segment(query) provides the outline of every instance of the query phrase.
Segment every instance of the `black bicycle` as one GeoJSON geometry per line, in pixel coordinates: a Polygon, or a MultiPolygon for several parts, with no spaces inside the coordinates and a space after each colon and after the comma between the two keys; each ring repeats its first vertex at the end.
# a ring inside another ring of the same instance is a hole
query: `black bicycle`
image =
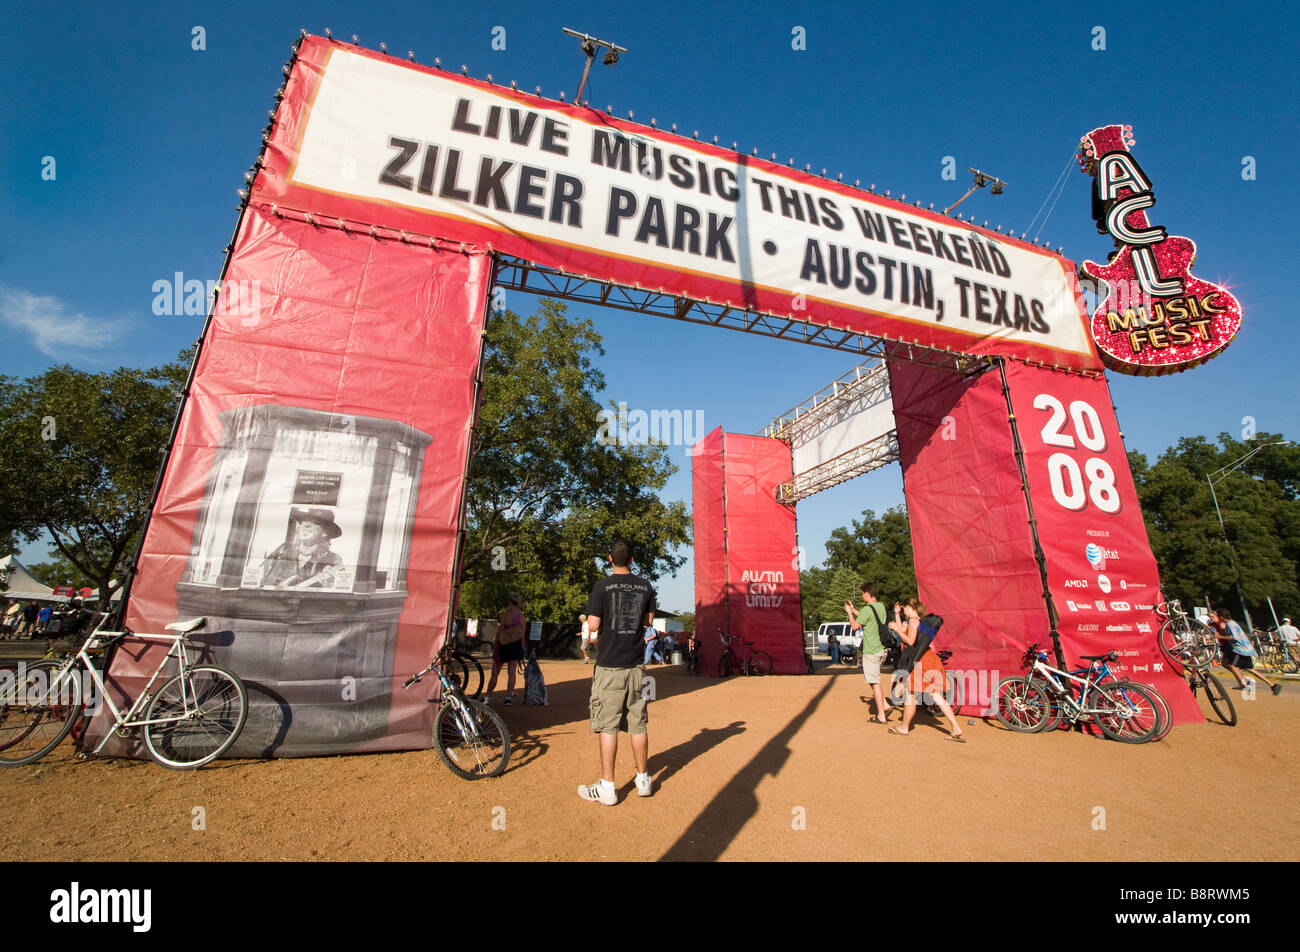
{"type": "Polygon", "coordinates": [[[1225,725],[1234,727],[1237,723],[1237,715],[1232,701],[1227,691],[1216,677],[1211,674],[1209,668],[1189,667],[1186,672],[1190,689],[1194,697],[1202,689],[1214,712],[1225,725]]]}
{"type": "Polygon", "coordinates": [[[457,679],[442,669],[436,657],[427,667],[404,682],[403,689],[410,688],[431,671],[438,677],[441,687],[438,712],[434,722],[432,736],[434,746],[445,765],[460,777],[470,780],[500,775],[504,771],[510,752],[510,735],[501,717],[487,705],[466,697],[457,679]]]}

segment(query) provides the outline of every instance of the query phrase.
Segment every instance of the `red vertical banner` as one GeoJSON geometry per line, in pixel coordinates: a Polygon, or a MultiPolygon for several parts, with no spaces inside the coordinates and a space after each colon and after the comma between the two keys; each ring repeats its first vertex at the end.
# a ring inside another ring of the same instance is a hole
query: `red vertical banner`
{"type": "Polygon", "coordinates": [[[1051,641],[1041,576],[1034,555],[1030,525],[1000,378],[996,372],[969,378],[954,369],[892,360],[888,364],[919,594],[926,609],[945,618],[935,647],[953,651],[947,667],[952,678],[958,682],[964,712],[977,713],[984,709],[999,679],[1021,673],[1019,660],[1028,641],[1051,641]]]}
{"type": "Polygon", "coordinates": [[[1157,565],[1151,550],[1106,380],[1082,377],[1007,361],[1005,370],[1010,399],[1017,418],[1027,476],[1063,648],[1068,662],[1076,663],[1081,655],[1099,655],[1116,648],[1121,658],[1113,667],[1120,677],[1154,685],[1168,700],[1177,723],[1204,719],[1178,671],[1171,668],[1159,649],[1156,638],[1162,620],[1153,611],[1160,597],[1157,565]]]}
{"type": "MultiPolygon", "coordinates": [[[[291,221],[253,204],[246,211],[228,267],[225,291],[209,327],[143,549],[126,622],[136,631],[158,631],[179,617],[208,616],[208,624],[195,638],[211,659],[241,675],[250,691],[250,715],[233,755],[264,756],[428,747],[432,709],[427,689],[402,692],[399,681],[425,664],[448,629],[457,538],[491,268],[490,259],[291,221]]],[[[129,692],[138,692],[141,662],[125,651],[114,666],[114,678],[129,692]]]]}
{"type": "Polygon", "coordinates": [[[777,487],[793,478],[789,444],[769,438],[723,433],[719,428],[698,444],[693,466],[696,576],[696,623],[703,671],[715,674],[722,647],[716,627],[772,655],[774,673],[802,673],[806,670],[803,650],[794,509],[776,502],[777,487]]]}
{"type": "Polygon", "coordinates": [[[695,625],[702,672],[715,674],[721,647],[715,629],[729,629],[726,600],[727,569],[723,442],[724,434],[719,426],[692,448],[693,520],[695,591],[695,625]]]}

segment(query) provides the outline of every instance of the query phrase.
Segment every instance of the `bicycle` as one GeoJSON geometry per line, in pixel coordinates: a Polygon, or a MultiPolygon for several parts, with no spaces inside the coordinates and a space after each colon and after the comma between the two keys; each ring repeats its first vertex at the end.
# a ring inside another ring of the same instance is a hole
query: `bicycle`
{"type": "Polygon", "coordinates": [[[1110,669],[1110,663],[1119,660],[1119,651],[1113,649],[1103,656],[1081,656],[1081,659],[1089,662],[1088,666],[1071,671],[1073,676],[1096,674],[1095,684],[1113,685],[1120,693],[1124,700],[1136,704],[1137,700],[1128,696],[1127,686],[1132,683],[1137,683],[1150,695],[1156,706],[1161,717],[1161,726],[1151,740],[1159,740],[1168,734],[1172,727],[1172,715],[1167,702],[1157,689],[1144,683],[1123,681],[1110,669]]]}
{"type": "Polygon", "coordinates": [[[144,748],[156,763],[171,769],[193,769],[211,762],[231,747],[245,724],[248,706],[244,685],[236,675],[215,665],[195,665],[189,661],[188,650],[193,647],[187,636],[207,623],[206,616],[165,626],[171,634],[148,634],[102,629],[110,615],[106,612],[77,650],[60,661],[43,660],[26,665],[23,675],[0,685],[0,766],[20,766],[37,761],[59,745],[81,717],[86,702],[79,667],[83,667],[115,720],[91,755],[98,754],[113,735],[124,737],[140,727],[144,748]],[[104,655],[107,670],[107,653],[127,637],[171,642],[142,691],[126,711],[119,709],[106,689],[102,674],[91,655],[104,655]],[[154,686],[174,658],[178,673],[163,682],[155,693],[154,686]]]}
{"type": "MultiPolygon", "coordinates": [[[[1062,718],[1076,724],[1088,717],[1109,739],[1129,743],[1143,743],[1154,739],[1163,728],[1160,709],[1147,686],[1125,681],[1103,686],[1096,682],[1097,673],[1090,664],[1089,672],[1082,678],[1046,664],[1046,654],[1034,642],[1020,659],[1029,673],[1023,678],[1004,678],[995,689],[994,712],[998,720],[1010,729],[1028,733],[1055,729],[1062,718]]],[[[1107,656],[1085,657],[1086,661],[1102,660],[1107,656]]]]}
{"type": "Polygon", "coordinates": [[[1255,639],[1257,653],[1261,664],[1267,669],[1281,673],[1297,673],[1300,669],[1300,664],[1288,649],[1288,645],[1284,641],[1276,629],[1270,629],[1262,636],[1255,639]]]}
{"type": "Polygon", "coordinates": [[[714,626],[722,642],[723,652],[718,664],[718,676],[722,678],[729,677],[734,667],[743,675],[766,675],[771,673],[773,664],[771,656],[765,652],[754,648],[752,641],[742,642],[748,651],[743,659],[732,646],[733,642],[742,640],[737,636],[730,636],[722,632],[720,627],[714,626]]]}
{"type": "Polygon", "coordinates": [[[1160,649],[1167,659],[1181,668],[1208,668],[1219,656],[1217,633],[1208,626],[1181,610],[1179,600],[1173,599],[1155,606],[1158,616],[1168,619],[1163,623],[1157,638],[1160,649]]]}
{"type": "Polygon", "coordinates": [[[1235,707],[1227,691],[1209,669],[1201,668],[1191,668],[1186,673],[1191,692],[1195,698],[1199,687],[1203,688],[1211,707],[1222,722],[1228,726],[1235,726],[1237,722],[1235,707]]]}
{"type": "Polygon", "coordinates": [[[434,747],[443,763],[456,775],[469,780],[499,776],[504,770],[510,754],[510,735],[502,718],[490,706],[466,697],[458,681],[441,668],[436,656],[426,668],[408,678],[403,684],[403,689],[409,689],[431,671],[435,673],[441,686],[440,696],[437,701],[439,709],[434,721],[432,735],[434,747]]]}

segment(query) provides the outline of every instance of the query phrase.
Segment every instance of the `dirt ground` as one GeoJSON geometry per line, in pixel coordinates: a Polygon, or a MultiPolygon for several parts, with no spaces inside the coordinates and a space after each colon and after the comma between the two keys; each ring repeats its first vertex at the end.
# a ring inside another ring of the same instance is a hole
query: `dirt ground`
{"type": "Polygon", "coordinates": [[[630,749],[620,745],[616,808],[578,801],[575,788],[598,777],[597,745],[585,722],[591,668],[579,662],[544,662],[550,707],[501,707],[516,744],[507,772],[497,779],[458,780],[428,751],[268,761],[224,761],[194,772],[173,772],[146,761],[74,761],[70,742],[36,765],[0,770],[0,856],[12,860],[1074,860],[1300,860],[1300,804],[1295,738],[1300,725],[1300,686],[1292,679],[1280,695],[1237,700],[1240,724],[1232,729],[1215,722],[1179,727],[1157,744],[1127,745],[1061,731],[1049,736],[1013,734],[992,721],[961,719],[970,741],[958,746],[923,712],[915,735],[895,736],[868,722],[860,671],[822,667],[815,676],[712,680],[687,677],[679,667],[652,668],[658,698],[650,705],[650,767],[657,789],[649,800],[635,796],[630,749]],[[1267,835],[1244,843],[1219,835],[1232,802],[1269,818],[1267,835]]]}

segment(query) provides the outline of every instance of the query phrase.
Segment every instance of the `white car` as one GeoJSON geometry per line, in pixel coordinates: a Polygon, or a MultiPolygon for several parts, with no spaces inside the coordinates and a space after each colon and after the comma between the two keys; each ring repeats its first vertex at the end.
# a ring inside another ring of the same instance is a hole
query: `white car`
{"type": "Polygon", "coordinates": [[[841,646],[860,648],[862,636],[860,632],[852,633],[852,626],[847,622],[827,622],[820,625],[817,631],[816,639],[818,652],[828,654],[830,640],[833,636],[841,646]]]}

